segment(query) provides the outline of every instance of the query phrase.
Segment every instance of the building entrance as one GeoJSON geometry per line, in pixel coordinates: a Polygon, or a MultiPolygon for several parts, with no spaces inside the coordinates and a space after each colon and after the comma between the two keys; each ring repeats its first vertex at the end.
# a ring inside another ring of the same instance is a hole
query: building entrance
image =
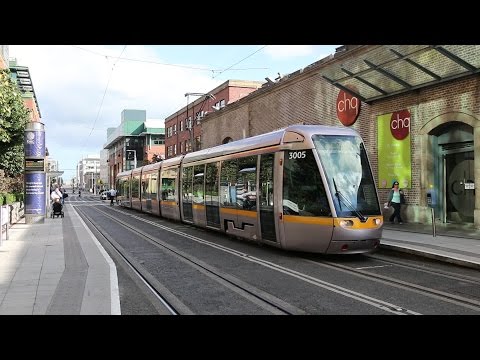
{"type": "Polygon", "coordinates": [[[474,223],[475,196],[474,147],[473,127],[467,124],[456,121],[449,121],[438,126],[429,133],[432,146],[433,156],[433,176],[429,186],[439,194],[435,203],[435,208],[440,219],[444,223],[474,223]]]}
{"type": "Polygon", "coordinates": [[[444,155],[445,183],[445,197],[444,201],[445,211],[445,222],[460,223],[473,223],[474,219],[475,193],[474,168],[474,152],[470,150],[470,146],[466,146],[461,152],[446,154],[444,155]]]}

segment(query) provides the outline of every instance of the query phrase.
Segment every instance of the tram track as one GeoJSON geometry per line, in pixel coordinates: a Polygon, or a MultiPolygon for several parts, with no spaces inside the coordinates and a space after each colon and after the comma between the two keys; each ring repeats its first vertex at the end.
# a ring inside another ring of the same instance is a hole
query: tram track
{"type": "MultiPolygon", "coordinates": [[[[157,223],[139,216],[115,208],[110,210],[119,212],[132,218],[137,221],[141,221],[161,229],[211,247],[265,267],[285,274],[310,284],[367,304],[392,314],[403,315],[421,315],[417,312],[382,300],[320,279],[309,275],[239,251],[212,242],[157,223]]],[[[305,313],[302,309],[294,308],[296,311],[286,308],[282,300],[278,299],[272,303],[272,296],[243,282],[239,279],[218,270],[209,265],[162,242],[134,226],[126,224],[108,213],[98,209],[103,214],[124,227],[140,234],[145,238],[181,256],[189,261],[193,264],[200,267],[209,272],[213,275],[241,289],[279,309],[287,314],[301,314],[305,313]]]]}
{"type": "MultiPolygon", "coordinates": [[[[275,315],[304,315],[304,311],[251,285],[235,277],[223,272],[188,254],[152,236],[138,228],[123,222],[108,213],[97,208],[96,210],[121,226],[158,247],[169,252],[221,284],[271,313],[275,315]]],[[[195,314],[195,312],[187,307],[183,303],[183,309],[179,310],[178,308],[181,301],[177,298],[168,290],[164,286],[160,286],[147,271],[144,266],[135,261],[121,246],[93,222],[89,218],[89,223],[101,234],[122,257],[129,265],[148,285],[156,295],[161,298],[178,314],[195,314]],[[171,296],[164,296],[165,291],[169,292],[171,296]]]]}
{"type": "MultiPolygon", "coordinates": [[[[314,260],[303,258],[307,262],[322,266],[358,276],[367,279],[410,291],[439,300],[447,302],[463,307],[480,312],[480,301],[468,298],[443,291],[420,285],[388,276],[374,273],[363,269],[359,269],[325,260],[314,260]]],[[[417,271],[422,271],[436,275],[447,276],[451,279],[468,282],[476,285],[480,285],[480,281],[470,277],[459,276],[448,272],[423,269],[417,266],[409,266],[395,261],[383,260],[385,262],[415,269],[417,271]]]]}
{"type": "Polygon", "coordinates": [[[94,230],[97,235],[102,237],[109,246],[110,254],[114,253],[113,257],[117,260],[117,264],[120,260],[132,272],[136,275],[136,276],[144,285],[143,290],[147,289],[157,302],[157,304],[153,304],[160,314],[177,315],[181,313],[191,313],[190,311],[182,306],[179,306],[179,302],[171,296],[165,296],[165,289],[159,289],[159,284],[156,284],[151,277],[122,247],[107,234],[98,227],[84,211],[75,206],[75,209],[81,218],[94,230]],[[178,308],[182,308],[182,312],[179,312],[178,308]]]}

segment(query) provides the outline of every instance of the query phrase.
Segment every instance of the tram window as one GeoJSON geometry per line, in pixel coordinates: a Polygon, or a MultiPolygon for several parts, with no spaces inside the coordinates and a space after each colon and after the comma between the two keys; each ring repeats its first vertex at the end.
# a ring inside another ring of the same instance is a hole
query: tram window
{"type": "Polygon", "coordinates": [[[182,173],[182,201],[185,202],[192,202],[193,198],[192,177],[193,179],[193,166],[188,166],[190,167],[184,167],[182,173]]]}
{"type": "Polygon", "coordinates": [[[212,205],[219,206],[218,191],[218,184],[219,162],[215,163],[210,163],[206,165],[206,170],[205,193],[205,201],[207,205],[212,205]]]}
{"type": "Polygon", "coordinates": [[[260,206],[263,207],[273,207],[274,203],[273,180],[274,154],[265,154],[261,156],[260,171],[259,176],[261,196],[260,197],[261,201],[260,206]]]}
{"type": "Polygon", "coordinates": [[[319,170],[312,151],[306,150],[304,151],[285,151],[283,182],[283,211],[285,215],[316,216],[331,216],[331,211],[328,202],[323,182],[322,182],[319,170]],[[301,156],[297,155],[301,152],[301,156]]]}
{"type": "Polygon", "coordinates": [[[356,136],[318,135],[313,135],[312,138],[326,175],[336,210],[338,216],[356,216],[356,212],[359,211],[366,214],[377,215],[381,214],[375,188],[375,184],[364,145],[360,137],[356,136]],[[337,197],[337,193],[342,194],[337,197]]]}
{"type": "Polygon", "coordinates": [[[221,165],[220,193],[220,200],[222,205],[230,207],[236,207],[236,185],[238,168],[237,159],[223,161],[221,165]]]}
{"type": "Polygon", "coordinates": [[[175,201],[176,199],[175,194],[176,190],[175,185],[176,187],[177,169],[164,169],[161,173],[162,186],[161,191],[162,189],[162,200],[165,201],[175,201]]]}
{"type": "Polygon", "coordinates": [[[155,197],[156,199],[157,189],[157,173],[153,173],[155,174],[151,174],[149,190],[150,194],[152,194],[154,199],[155,197]]]}
{"type": "Polygon", "coordinates": [[[139,198],[139,193],[140,177],[138,176],[134,176],[132,180],[132,198],[139,198]]]}
{"type": "Polygon", "coordinates": [[[194,166],[193,188],[193,196],[194,194],[193,200],[195,204],[204,204],[204,177],[205,165],[202,165],[198,166],[194,166]]]}
{"type": "Polygon", "coordinates": [[[238,159],[238,169],[236,187],[236,201],[238,209],[251,210],[256,210],[256,172],[257,156],[251,156],[238,159]]]}
{"type": "Polygon", "coordinates": [[[148,197],[149,190],[148,188],[150,176],[150,174],[145,174],[147,175],[144,175],[142,183],[142,199],[144,199],[148,197]]]}

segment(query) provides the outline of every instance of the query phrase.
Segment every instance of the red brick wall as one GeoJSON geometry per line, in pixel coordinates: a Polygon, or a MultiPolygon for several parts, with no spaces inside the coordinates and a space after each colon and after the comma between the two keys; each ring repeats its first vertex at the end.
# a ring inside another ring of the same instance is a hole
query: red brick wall
{"type": "Polygon", "coordinates": [[[31,110],[30,115],[30,121],[35,122],[40,121],[40,117],[38,112],[37,109],[34,98],[23,98],[25,106],[26,107],[31,110]]]}
{"type": "MultiPolygon", "coordinates": [[[[230,104],[246,96],[257,89],[253,88],[229,86],[213,94],[216,98],[214,99],[209,98],[202,107],[203,100],[193,106],[193,99],[191,99],[192,103],[189,104],[188,113],[188,117],[192,116],[194,118],[196,113],[200,111],[200,109],[209,113],[215,112],[212,108],[215,104],[223,99],[225,100],[225,104],[230,104]]],[[[180,155],[180,142],[190,141],[190,132],[186,130],[184,124],[184,130],[180,133],[180,121],[184,121],[187,117],[187,111],[186,110],[165,122],[165,133],[167,137],[167,129],[175,124],[177,125],[177,134],[167,138],[165,138],[165,154],[167,154],[167,147],[177,144],[177,155],[180,155]]],[[[202,130],[200,125],[197,125],[194,119],[194,131],[193,137],[202,136],[202,130]]]]}

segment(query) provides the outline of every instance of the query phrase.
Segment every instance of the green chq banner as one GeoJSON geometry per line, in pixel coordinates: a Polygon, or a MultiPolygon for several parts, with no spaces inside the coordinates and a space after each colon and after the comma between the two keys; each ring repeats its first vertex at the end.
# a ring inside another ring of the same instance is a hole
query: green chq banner
{"type": "Polygon", "coordinates": [[[378,185],[379,188],[391,188],[394,180],[398,181],[401,188],[411,188],[411,148],[410,125],[410,113],[407,109],[383,115],[377,117],[378,133],[378,174],[379,178],[378,185]]]}

